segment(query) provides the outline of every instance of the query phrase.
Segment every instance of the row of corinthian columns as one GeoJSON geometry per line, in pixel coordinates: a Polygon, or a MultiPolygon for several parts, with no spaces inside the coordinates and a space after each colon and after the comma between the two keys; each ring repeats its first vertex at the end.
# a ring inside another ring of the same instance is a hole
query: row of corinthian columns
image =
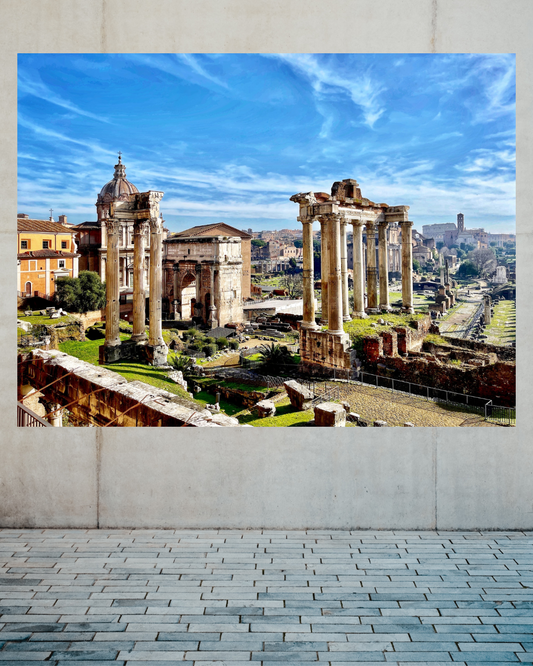
{"type": "MultiPolygon", "coordinates": [[[[149,328],[148,344],[155,346],[163,345],[161,316],[162,280],[162,219],[153,216],[148,220],[136,220],[134,224],[133,308],[133,329],[132,340],[136,342],[146,341],[145,322],[145,251],[148,232],[150,235],[149,328]]],[[[121,221],[115,218],[108,218],[106,222],[107,248],[106,279],[107,302],[106,307],[106,331],[105,346],[111,347],[120,345],[119,321],[120,317],[119,262],[119,237],[122,232],[121,221]]]]}
{"type": "MultiPolygon", "coordinates": [[[[349,220],[338,214],[333,213],[310,218],[299,218],[303,225],[303,328],[312,329],[316,328],[314,300],[313,221],[317,218],[321,227],[321,273],[322,323],[327,325],[331,334],[343,334],[343,321],[365,317],[367,312],[372,313],[390,310],[388,290],[388,247],[386,231],[389,223],[385,221],[366,221],[354,219],[349,220]],[[351,315],[349,311],[347,260],[347,236],[346,229],[349,222],[353,227],[353,274],[354,306],[351,315]],[[368,303],[366,310],[364,301],[365,285],[363,243],[363,226],[366,226],[367,246],[367,295],[368,303]],[[378,234],[379,296],[378,301],[378,268],[376,264],[376,226],[378,234]]],[[[403,311],[413,312],[412,266],[412,221],[399,222],[402,229],[402,287],[403,311]]]]}

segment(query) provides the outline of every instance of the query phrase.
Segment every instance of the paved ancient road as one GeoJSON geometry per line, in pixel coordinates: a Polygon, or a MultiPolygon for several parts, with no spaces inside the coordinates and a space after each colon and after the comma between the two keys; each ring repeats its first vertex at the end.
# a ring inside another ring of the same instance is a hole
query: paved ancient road
{"type": "Polygon", "coordinates": [[[5,530],[0,530],[1,571],[0,663],[18,665],[44,661],[49,664],[156,666],[169,663],[230,666],[244,662],[341,665],[386,663],[408,666],[449,664],[474,665],[486,664],[533,663],[533,533],[473,532],[304,531],[42,530],[5,530]]]}
{"type": "Polygon", "coordinates": [[[443,322],[438,322],[441,334],[456,337],[463,337],[470,320],[475,313],[482,299],[481,292],[471,291],[470,295],[462,294],[463,303],[458,307],[456,311],[452,314],[443,322]]]}

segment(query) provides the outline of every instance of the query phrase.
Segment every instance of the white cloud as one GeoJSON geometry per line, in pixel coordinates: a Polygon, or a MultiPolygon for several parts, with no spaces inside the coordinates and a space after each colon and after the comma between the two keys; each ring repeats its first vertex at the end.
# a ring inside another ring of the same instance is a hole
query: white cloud
{"type": "Polygon", "coordinates": [[[79,115],[85,116],[104,123],[111,123],[110,120],[104,117],[90,112],[65,99],[49,88],[38,78],[30,78],[28,74],[23,70],[19,70],[18,79],[18,88],[20,92],[37,97],[62,108],[66,109],[79,115]]]}
{"type": "Polygon", "coordinates": [[[319,99],[331,94],[345,93],[351,99],[353,103],[361,109],[365,124],[372,128],[384,112],[384,106],[380,101],[379,96],[385,89],[381,84],[374,80],[366,73],[346,77],[341,74],[339,70],[335,70],[324,61],[320,61],[314,54],[281,54],[276,56],[281,59],[296,71],[308,79],[319,99]]]}

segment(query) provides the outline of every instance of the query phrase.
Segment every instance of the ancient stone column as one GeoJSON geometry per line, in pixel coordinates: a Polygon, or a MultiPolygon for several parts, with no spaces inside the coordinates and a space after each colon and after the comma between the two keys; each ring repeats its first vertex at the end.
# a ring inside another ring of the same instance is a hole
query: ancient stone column
{"type": "Polygon", "coordinates": [[[364,262],[362,236],[363,222],[360,220],[352,220],[353,232],[353,259],[354,301],[354,309],[352,315],[355,318],[362,318],[366,317],[364,301],[365,280],[364,279],[364,262]]]}
{"type": "Polygon", "coordinates": [[[162,307],[161,303],[162,295],[162,220],[157,217],[150,217],[150,269],[149,292],[149,345],[156,346],[164,345],[164,341],[162,335],[162,307]]]}
{"type": "Polygon", "coordinates": [[[327,216],[328,220],[327,222],[329,242],[329,277],[328,282],[329,286],[328,303],[329,307],[328,316],[328,332],[335,334],[344,334],[343,323],[342,286],[341,263],[341,244],[340,221],[339,215],[333,214],[327,216]]]}
{"type": "Polygon", "coordinates": [[[379,223],[378,224],[378,244],[379,266],[379,306],[380,310],[390,310],[388,287],[388,254],[387,231],[388,223],[384,221],[379,223]]]}
{"type": "Polygon", "coordinates": [[[488,326],[491,322],[491,299],[490,295],[485,295],[484,298],[484,324],[488,326]]]}
{"type": "Polygon", "coordinates": [[[208,316],[209,317],[208,322],[212,330],[218,326],[217,311],[215,303],[215,270],[214,266],[211,266],[210,271],[210,306],[208,316]]]}
{"type": "Polygon", "coordinates": [[[132,341],[139,342],[147,339],[145,328],[145,255],[146,239],[149,226],[147,221],[139,220],[134,223],[134,250],[133,283],[133,328],[132,341]]]}
{"type": "Polygon", "coordinates": [[[340,219],[340,233],[341,255],[341,275],[342,297],[343,321],[350,321],[351,319],[349,308],[348,279],[347,266],[347,223],[346,219],[340,219]]]}
{"type": "Polygon", "coordinates": [[[179,267],[176,263],[173,266],[173,292],[174,296],[173,305],[173,312],[175,320],[181,320],[181,292],[179,284],[179,267]]]}
{"type": "Polygon", "coordinates": [[[119,330],[120,307],[119,296],[119,236],[121,232],[121,224],[119,220],[111,218],[106,220],[107,242],[106,273],[106,310],[105,347],[114,347],[121,345],[119,330]]]}
{"type": "Polygon", "coordinates": [[[413,222],[409,221],[404,221],[399,223],[401,228],[402,234],[402,299],[403,305],[402,309],[406,312],[410,313],[414,313],[413,302],[413,278],[412,255],[412,230],[413,222]]]}
{"type": "Polygon", "coordinates": [[[378,312],[378,296],[377,275],[376,258],[375,235],[375,222],[366,222],[367,248],[367,292],[368,302],[367,311],[374,313],[378,312]]]}
{"type": "Polygon", "coordinates": [[[303,318],[301,326],[306,329],[316,329],[315,317],[314,294],[314,278],[313,255],[313,247],[312,220],[308,219],[302,220],[303,230],[303,318]]]}
{"type": "Polygon", "coordinates": [[[325,325],[328,323],[328,284],[329,274],[328,249],[327,220],[320,218],[319,221],[321,229],[321,323],[325,325]]]}

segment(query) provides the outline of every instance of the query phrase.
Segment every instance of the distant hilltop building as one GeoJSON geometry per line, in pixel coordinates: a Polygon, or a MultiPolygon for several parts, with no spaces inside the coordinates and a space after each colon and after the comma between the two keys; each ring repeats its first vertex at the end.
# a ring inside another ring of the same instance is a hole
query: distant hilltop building
{"type": "Polygon", "coordinates": [[[461,244],[473,246],[476,249],[483,249],[489,247],[491,242],[496,242],[498,246],[503,246],[504,242],[511,241],[515,242],[516,236],[513,234],[492,234],[488,232],[483,228],[465,229],[465,223],[464,214],[458,212],[457,217],[457,224],[449,223],[426,225],[422,226],[423,235],[428,238],[433,238],[436,243],[440,243],[449,248],[455,245],[460,246],[461,244]]]}

